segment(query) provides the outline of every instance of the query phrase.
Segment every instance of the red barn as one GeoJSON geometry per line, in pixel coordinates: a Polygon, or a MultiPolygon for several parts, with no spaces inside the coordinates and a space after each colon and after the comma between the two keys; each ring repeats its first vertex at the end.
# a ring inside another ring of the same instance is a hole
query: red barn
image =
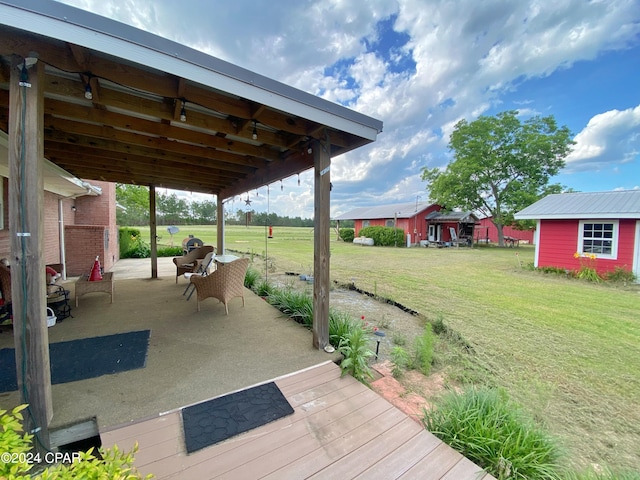
{"type": "Polygon", "coordinates": [[[611,271],[618,267],[631,271],[640,278],[640,190],[588,193],[570,193],[550,195],[517,213],[514,218],[524,220],[537,220],[537,236],[535,254],[535,267],[551,266],[574,270],[580,269],[585,254],[594,255],[593,265],[599,274],[611,271]]]}
{"type": "Polygon", "coordinates": [[[425,216],[442,208],[438,205],[414,202],[407,203],[357,208],[335,218],[338,222],[344,220],[353,220],[355,229],[356,236],[363,227],[372,226],[383,226],[400,228],[404,230],[406,239],[407,234],[411,234],[411,244],[417,244],[422,240],[426,240],[427,236],[425,216]]]}
{"type": "MultiPolygon", "coordinates": [[[[486,217],[479,220],[479,224],[476,225],[475,236],[476,243],[482,242],[489,243],[498,243],[498,233],[497,228],[492,221],[492,217],[486,217]]],[[[506,237],[516,238],[520,243],[529,244],[534,244],[535,231],[534,229],[528,230],[519,230],[511,226],[503,226],[503,235],[506,237]]]]}

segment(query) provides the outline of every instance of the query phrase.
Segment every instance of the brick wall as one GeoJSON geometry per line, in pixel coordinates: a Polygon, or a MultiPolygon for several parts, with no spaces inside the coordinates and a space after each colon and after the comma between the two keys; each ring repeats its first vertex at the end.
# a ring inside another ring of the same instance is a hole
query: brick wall
{"type": "MultiPolygon", "coordinates": [[[[87,268],[91,268],[96,255],[100,256],[101,264],[105,270],[110,269],[119,259],[118,230],[116,225],[115,198],[115,184],[104,182],[90,181],[91,184],[102,188],[102,196],[85,196],[74,199],[65,199],[51,192],[44,191],[44,259],[47,264],[61,262],[59,224],[59,201],[61,201],[61,208],[65,231],[67,275],[72,276],[84,273],[87,268]],[[87,239],[79,238],[84,234],[88,235],[87,239]]],[[[8,182],[6,178],[0,177],[3,184],[2,214],[4,218],[4,229],[0,229],[0,258],[8,258],[11,262],[11,251],[8,209],[8,182]]]]}

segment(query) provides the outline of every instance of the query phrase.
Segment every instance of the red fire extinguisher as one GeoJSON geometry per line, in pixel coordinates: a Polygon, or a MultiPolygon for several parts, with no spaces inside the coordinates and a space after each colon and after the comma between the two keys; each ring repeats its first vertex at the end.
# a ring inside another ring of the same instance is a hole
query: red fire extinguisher
{"type": "Polygon", "coordinates": [[[89,277],[89,281],[101,281],[102,279],[101,268],[99,260],[99,256],[96,256],[96,258],[89,277]]]}

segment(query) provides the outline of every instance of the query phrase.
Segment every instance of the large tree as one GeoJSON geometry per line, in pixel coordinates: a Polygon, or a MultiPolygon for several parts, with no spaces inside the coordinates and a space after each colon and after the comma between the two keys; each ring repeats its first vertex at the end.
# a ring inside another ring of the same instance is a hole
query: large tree
{"type": "Polygon", "coordinates": [[[553,116],[543,117],[536,116],[521,123],[517,111],[506,111],[493,116],[482,116],[472,122],[461,120],[456,125],[450,139],[449,147],[453,152],[454,157],[444,170],[424,168],[421,177],[427,182],[431,200],[448,209],[460,208],[489,215],[498,231],[499,245],[504,245],[503,226],[512,224],[514,213],[536,201],[550,191],[558,191],[559,185],[549,185],[550,178],[559,173],[573,144],[570,131],[566,126],[558,127],[553,116]]]}

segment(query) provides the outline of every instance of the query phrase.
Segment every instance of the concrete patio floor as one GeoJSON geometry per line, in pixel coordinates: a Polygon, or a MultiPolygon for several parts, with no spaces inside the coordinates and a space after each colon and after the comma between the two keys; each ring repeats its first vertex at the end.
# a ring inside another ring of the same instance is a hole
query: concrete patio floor
{"type": "MultiPolygon", "coordinates": [[[[245,308],[238,297],[229,303],[229,316],[225,315],[224,306],[215,299],[209,299],[201,303],[201,311],[197,313],[195,298],[187,301],[183,293],[187,283],[183,277],[175,284],[175,268],[169,257],[158,262],[158,279],[151,279],[150,260],[120,260],[113,269],[115,281],[114,304],[110,303],[109,295],[96,292],[79,297],[79,306],[72,309],[73,318],[68,318],[49,329],[49,343],[147,329],[151,331],[145,368],[52,386],[54,416],[49,429],[53,430],[95,418],[98,430],[146,418],[219,395],[241,389],[327,361],[338,359],[336,354],[330,355],[312,348],[312,332],[287,318],[249,290],[245,294],[245,308]]],[[[19,404],[18,392],[0,393],[0,403],[4,409],[19,404]]],[[[14,347],[11,330],[5,331],[0,336],[0,348],[14,347]]],[[[64,284],[71,292],[71,302],[74,306],[74,278],[69,278],[64,284]]]]}

